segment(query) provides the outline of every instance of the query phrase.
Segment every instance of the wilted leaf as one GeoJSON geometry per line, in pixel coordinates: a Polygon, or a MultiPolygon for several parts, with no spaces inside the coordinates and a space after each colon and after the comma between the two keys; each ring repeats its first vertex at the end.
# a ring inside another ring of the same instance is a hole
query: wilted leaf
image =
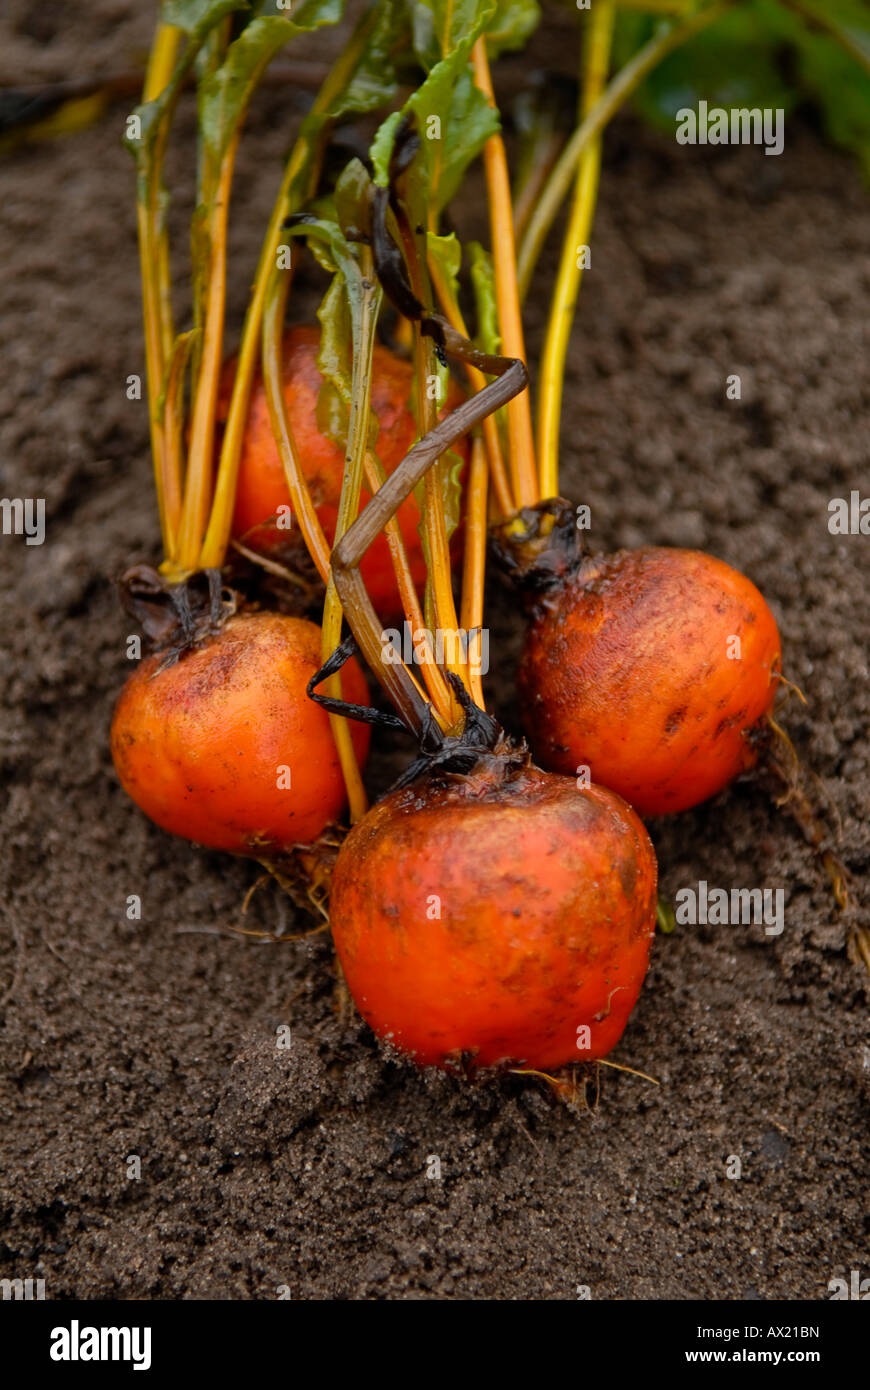
{"type": "Polygon", "coordinates": [[[189,37],[181,52],[169,82],[158,97],[137,107],[132,114],[139,119],[140,134],[137,138],[127,137],[124,143],[136,161],[140,178],[139,197],[143,198],[157,136],[169,119],[182,85],[186,79],[200,50],[214,28],[233,11],[245,7],[246,0],[167,0],[160,15],[166,22],[183,29],[189,37]]]}
{"type": "Polygon", "coordinates": [[[311,16],[306,23],[274,16],[264,16],[253,19],[230,45],[221,66],[202,81],[199,90],[199,121],[201,135],[208,155],[218,167],[247,107],[250,97],[265,69],[279,50],[293,37],[308,32],[341,18],[342,0],[324,0],[308,7],[311,16]]]}
{"type": "Polygon", "coordinates": [[[501,348],[494,269],[492,256],[480,243],[472,242],[468,244],[471,279],[475,297],[477,320],[476,342],[479,348],[490,355],[500,355],[501,348]]]}
{"type": "Polygon", "coordinates": [[[371,151],[376,181],[384,187],[388,183],[390,159],[396,130],[404,118],[411,117],[420,137],[420,152],[416,159],[420,180],[426,189],[427,201],[437,211],[443,208],[456,191],[468,166],[498,127],[498,115],[474,84],[469,65],[470,49],[493,11],[492,1],[475,7],[475,23],[450,53],[432,68],[422,85],[412,94],[400,113],[393,113],[377,132],[371,151]]]}
{"type": "Polygon", "coordinates": [[[191,37],[210,29],[222,18],[232,11],[249,8],[248,0],[235,0],[228,4],[221,0],[163,0],[160,11],[160,18],[162,23],[181,29],[191,37]]]}
{"type": "MultiPolygon", "coordinates": [[[[289,236],[304,237],[321,266],[332,274],[332,279],[317,313],[322,327],[318,365],[324,380],[317,403],[318,426],[341,448],[345,449],[352,393],[354,354],[358,351],[362,336],[362,316],[365,291],[362,273],[353,245],[349,242],[339,221],[332,218],[307,215],[294,220],[286,230],[289,236]]],[[[370,177],[359,160],[352,160],[338,181],[334,201],[347,228],[354,231],[363,226],[367,218],[370,177]]],[[[377,421],[372,417],[369,426],[369,443],[373,448],[377,433],[377,421]]]]}
{"type": "Polygon", "coordinates": [[[537,0],[497,0],[495,16],[486,26],[486,44],[489,57],[494,60],[504,52],[522,49],[540,22],[541,12],[537,0]]]}

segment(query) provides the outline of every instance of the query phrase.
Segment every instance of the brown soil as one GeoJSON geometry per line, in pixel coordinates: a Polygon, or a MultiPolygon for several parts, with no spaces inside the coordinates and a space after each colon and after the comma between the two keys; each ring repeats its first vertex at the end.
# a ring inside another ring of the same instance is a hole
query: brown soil
{"type": "MultiPolygon", "coordinates": [[[[116,107],[97,129],[18,152],[4,162],[0,492],[47,499],[45,546],[0,539],[4,599],[0,1000],[2,1149],[0,1274],[46,1278],[48,1297],[271,1298],[286,1284],[295,1298],[573,1298],[582,1283],[598,1298],[825,1298],[830,1277],[867,1264],[867,978],[847,953],[847,929],[868,912],[839,913],[818,863],[756,782],[653,829],[667,893],[689,884],[786,889],[785,930],[778,940],[751,926],[681,928],[657,941],[650,978],[614,1060],[653,1074],[661,1085],[605,1068],[598,1112],[579,1117],[519,1081],[475,1088],[382,1058],[365,1027],[336,1018],[327,939],[267,945],[231,936],[256,868],[170,839],[148,823],[118,788],[106,746],[113,699],[129,668],[113,579],[133,560],[157,558],[144,405],[126,400],[126,375],[143,371],[131,167],[120,143],[125,109],[116,107]],[[142,922],[126,920],[128,895],[142,896],[142,922]],[[291,1050],[275,1048],[279,1025],[293,1027],[291,1050]],[[441,1157],[442,1180],[426,1179],[427,1156],[441,1157]],[[741,1157],[743,1177],[726,1179],[727,1156],[741,1157]],[[141,1156],[141,1180],[127,1179],[128,1155],[141,1156]]],[[[780,159],[753,150],[685,150],[624,120],[609,135],[602,202],[565,394],[565,492],[591,505],[595,548],[651,542],[703,547],[744,569],[763,589],[781,622],[788,673],[809,698],[786,712],[790,731],[842,826],[840,851],[859,883],[868,868],[868,538],[828,534],[827,502],[866,484],[869,196],[854,168],[797,123],[780,159]],[[743,400],[725,401],[725,376],[740,373],[743,400]]],[[[96,0],[65,29],[65,11],[9,0],[2,43],[7,82],[123,69],[148,45],[151,6],[96,0]]],[[[231,312],[236,326],[287,133],[286,105],[273,90],[258,100],[240,173],[231,312]]],[[[519,620],[496,586],[491,692],[508,717],[519,620]]],[[[300,930],[288,900],[268,886],[255,897],[246,925],[300,930]]],[[[188,179],[192,168],[188,104],[174,166],[188,179]]],[[[552,15],[536,49],[571,56],[552,15]]],[[[530,316],[533,353],[540,329],[539,293],[530,316]]]]}

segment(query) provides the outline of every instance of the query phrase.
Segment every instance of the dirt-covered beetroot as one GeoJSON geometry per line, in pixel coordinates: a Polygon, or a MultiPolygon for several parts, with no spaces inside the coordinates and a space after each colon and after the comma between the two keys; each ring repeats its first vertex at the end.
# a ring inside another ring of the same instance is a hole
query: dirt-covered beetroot
{"type": "MultiPolygon", "coordinates": [[[[317,513],[327,539],[333,542],[345,464],[342,450],[319,428],[317,413],[318,398],[323,379],[316,363],[321,339],[318,328],[297,325],[286,334],[283,350],[285,393],[293,435],[317,513]]],[[[253,388],[241,459],[232,533],[250,547],[265,554],[287,546],[289,532],[272,524],[279,508],[291,505],[283,468],[275,443],[263,383],[259,379],[253,388]]],[[[377,454],[388,475],[400,463],[418,437],[413,409],[414,366],[379,344],[374,349],[371,400],[371,414],[378,422],[377,454]]],[[[382,535],[372,544],[360,567],[369,595],[378,610],[390,615],[402,610],[386,538],[382,535]]],[[[413,495],[400,506],[397,517],[416,586],[425,584],[426,566],[419,531],[420,511],[413,495]]],[[[225,376],[220,413],[226,409],[234,364],[229,364],[225,376]]],[[[445,411],[453,408],[463,399],[458,387],[451,384],[445,411]]],[[[465,461],[469,446],[461,439],[453,449],[465,461]]],[[[363,491],[361,507],[370,499],[363,491]]]]}
{"type": "MultiPolygon", "coordinates": [[[[253,855],[312,841],[344,811],[344,782],[327,715],[306,697],[306,684],[320,664],[320,629],[305,620],[268,613],[233,616],[218,632],[162,670],[160,654],[147,658],[128,680],[118,699],[111,730],[112,756],[123,787],[140,808],[162,828],[212,848],[253,855]]],[[[350,660],[341,674],[346,699],[366,703],[368,690],[359,666],[350,660]]],[[[363,759],[368,749],[369,726],[354,724],[351,729],[357,756],[363,759]]]]}
{"type": "Polygon", "coordinates": [[[689,808],[716,794],[758,760],[751,734],[770,711],[777,691],[781,654],[777,625],[762,595],[746,577],[716,558],[700,552],[665,548],[646,548],[587,559],[543,593],[528,632],[518,680],[526,730],[537,759],[545,767],[573,775],[587,765],[592,779],[618,792],[642,814],[661,814],[689,808]]]}
{"type": "Polygon", "coordinates": [[[645,976],[655,922],[657,866],[650,840],[639,818],[618,796],[597,786],[579,790],[573,781],[491,755],[464,776],[430,777],[387,795],[351,832],[339,853],[331,893],[331,921],[337,952],[356,1005],[375,1032],[422,1065],[490,1066],[507,1063],[545,1069],[604,1056],[620,1038],[645,976]]]}

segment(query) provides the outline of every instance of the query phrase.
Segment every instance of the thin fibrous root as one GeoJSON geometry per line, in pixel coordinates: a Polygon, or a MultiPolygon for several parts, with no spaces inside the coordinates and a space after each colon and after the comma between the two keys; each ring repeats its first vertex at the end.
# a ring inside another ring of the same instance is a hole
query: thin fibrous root
{"type": "Polygon", "coordinates": [[[776,804],[781,807],[788,803],[796,787],[797,782],[800,776],[800,759],[791,739],[780,724],[771,715],[767,715],[767,726],[787,752],[791,765],[792,770],[790,775],[786,776],[781,764],[774,760],[773,765],[783,778],[786,783],[786,789],[781,798],[777,799],[776,804]]]}
{"type": "Polygon", "coordinates": [[[268,872],[256,878],[247,891],[243,900],[242,907],[242,915],[246,916],[251,902],[256,891],[271,877],[268,872]]]}
{"type": "Polygon", "coordinates": [[[604,1059],[599,1059],[599,1064],[636,1076],[649,1082],[657,1086],[661,1086],[661,1082],[647,1074],[637,1069],[633,1068],[604,1059]]]}
{"type": "Polygon", "coordinates": [[[335,961],[336,977],[333,992],[333,1008],[343,1028],[349,1028],[357,1018],[356,1007],[340,963],[336,956],[335,961]]]}
{"type": "Polygon", "coordinates": [[[323,933],[328,929],[328,922],[324,921],[318,925],[304,932],[291,934],[277,934],[272,932],[229,926],[225,929],[234,935],[260,940],[266,940],[276,943],[298,942],[323,933]]]}
{"type": "MultiPolygon", "coordinates": [[[[327,906],[332,870],[346,831],[336,825],[328,828],[311,844],[299,844],[282,853],[271,853],[269,844],[252,842],[249,848],[266,871],[291,898],[297,906],[323,919],[323,927],[329,927],[329,918],[327,906]]],[[[258,880],[247,893],[243,907],[246,911],[254,892],[262,880],[258,880]]]]}
{"type": "MultiPolygon", "coordinates": [[[[315,879],[309,887],[307,898],[311,905],[315,907],[315,915],[321,915],[324,919],[315,927],[300,933],[289,934],[236,927],[228,928],[234,934],[259,939],[279,942],[303,940],[322,933],[329,928],[329,918],[324,906],[315,898],[314,889],[321,889],[317,879],[317,862],[314,866],[315,879]]],[[[242,916],[246,915],[254,895],[260,886],[272,879],[298,903],[299,883],[294,880],[292,884],[279,873],[272,863],[261,861],[267,872],[259,876],[249,888],[244,898],[242,906],[242,916]]],[[[328,885],[323,895],[324,902],[328,894],[328,885]]]]}
{"type": "Polygon", "coordinates": [[[789,691],[793,691],[798,697],[804,706],[808,706],[808,700],[798,685],[787,678],[780,672],[776,673],[779,684],[783,686],[789,691]]]}
{"type": "Polygon", "coordinates": [[[842,910],[849,905],[850,875],[844,864],[828,844],[829,832],[810,801],[804,786],[805,776],[798,755],[790,738],[772,716],[768,715],[761,729],[768,737],[763,741],[762,756],[764,765],[780,782],[784,789],[782,795],[776,799],[776,806],[788,810],[810,846],[819,857],[832,886],[836,902],[842,910]],[[785,761],[777,755],[779,749],[785,750],[785,761]]]}
{"type": "Polygon", "coordinates": [[[587,1111],[593,1114],[597,1109],[600,1093],[600,1080],[599,1063],[595,1063],[569,1068],[567,1076],[555,1076],[535,1068],[509,1068],[509,1074],[526,1077],[531,1077],[544,1082],[558,1100],[577,1111],[587,1111]],[[582,1073],[582,1087],[577,1083],[582,1073]]]}
{"type": "Polygon", "coordinates": [[[287,567],[256,552],[245,545],[237,539],[232,539],[231,548],[241,555],[247,560],[275,577],[279,578],[294,587],[300,588],[308,594],[313,592],[312,586],[301,576],[292,571],[287,567]]]}
{"type": "Polygon", "coordinates": [[[870,975],[870,932],[866,927],[858,926],[851,933],[849,941],[850,950],[857,963],[863,964],[870,975]]]}

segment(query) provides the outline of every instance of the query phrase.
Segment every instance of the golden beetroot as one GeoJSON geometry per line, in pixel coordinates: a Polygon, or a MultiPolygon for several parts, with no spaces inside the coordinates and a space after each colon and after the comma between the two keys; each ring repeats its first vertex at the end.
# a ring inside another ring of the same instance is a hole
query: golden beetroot
{"type": "Polygon", "coordinates": [[[573,781],[543,772],[527,763],[487,754],[466,775],[432,776],[388,795],[354,827],[339,853],[331,892],[331,921],[337,952],[356,1005],[375,1032],[422,1065],[483,1067],[510,1064],[546,1069],[604,1056],[620,1038],[644,980],[655,921],[657,869],[653,849],[641,821],[619,797],[597,786],[579,790],[573,781]]]}
{"type": "MultiPolygon", "coordinates": [[[[305,685],[320,665],[320,631],[312,622],[269,613],[232,616],[219,631],[169,665],[163,665],[159,654],[146,659],[124,685],[116,706],[111,733],[112,754],[121,784],[142,810],[162,828],[206,846],[246,854],[262,854],[313,841],[344,810],[344,784],[327,714],[307,698],[305,685]]],[[[343,671],[343,688],[348,700],[365,703],[368,689],[358,665],[350,660],[343,671]]],[[[354,724],[352,734],[358,758],[364,758],[368,745],[369,727],[354,724]]]]}
{"type": "MultiPolygon", "coordinates": [[[[297,325],[286,334],[283,350],[285,393],[290,422],[299,457],[324,534],[333,543],[345,464],[343,452],[321,429],[318,420],[318,399],[323,380],[317,365],[320,342],[319,328],[297,325]]],[[[274,524],[280,507],[290,507],[290,495],[272,430],[263,383],[258,379],[253,388],[241,457],[232,533],[249,547],[267,554],[288,544],[288,531],[274,524]]],[[[418,437],[413,409],[414,367],[378,343],[374,348],[370,413],[379,426],[375,450],[388,475],[400,463],[418,437]]],[[[371,601],[387,615],[402,611],[386,536],[377,537],[360,566],[371,601]]],[[[426,566],[419,531],[420,511],[413,494],[402,503],[397,518],[415,584],[420,588],[426,581],[426,566]]],[[[462,398],[457,387],[451,385],[446,410],[452,410],[462,398]]],[[[467,459],[468,443],[462,438],[451,447],[463,461],[467,459]]],[[[369,493],[362,491],[361,508],[369,499],[369,493]]],[[[225,389],[221,409],[225,410],[228,397],[225,389]]],[[[225,379],[225,388],[231,381],[231,367],[225,379]]]]}
{"type": "Polygon", "coordinates": [[[762,595],[745,576],[711,555],[679,549],[648,548],[587,559],[546,590],[538,602],[527,637],[518,680],[526,730],[538,761],[545,767],[573,775],[585,765],[594,780],[618,792],[642,814],[661,814],[689,808],[716,794],[758,760],[751,734],[770,712],[777,690],[781,656],[777,625],[762,595]]]}

